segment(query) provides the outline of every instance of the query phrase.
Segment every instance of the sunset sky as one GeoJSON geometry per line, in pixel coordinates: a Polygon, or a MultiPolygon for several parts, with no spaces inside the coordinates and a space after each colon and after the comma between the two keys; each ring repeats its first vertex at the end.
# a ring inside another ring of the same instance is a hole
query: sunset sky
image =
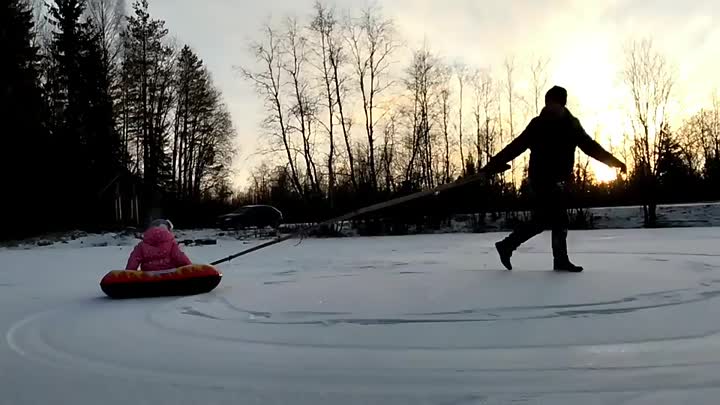
{"type": "MultiPolygon", "coordinates": [[[[676,68],[677,76],[675,116],[679,118],[695,111],[708,102],[714,89],[720,87],[720,1],[694,0],[515,0],[378,0],[386,15],[394,19],[401,38],[409,48],[418,48],[426,39],[430,48],[449,62],[459,61],[471,66],[492,68],[499,72],[504,58],[515,56],[519,79],[524,75],[529,61],[535,55],[549,58],[550,83],[567,87],[574,110],[590,135],[599,132],[601,143],[617,142],[626,121],[624,111],[626,98],[619,74],[622,64],[622,47],[625,41],[634,38],[650,37],[676,68]]],[[[149,8],[154,17],[164,19],[171,33],[182,43],[189,43],[207,63],[231,110],[238,135],[239,154],[234,165],[236,185],[242,185],[249,171],[259,160],[252,156],[259,144],[258,125],[263,116],[261,102],[250,86],[241,79],[233,66],[253,64],[246,48],[247,41],[258,37],[258,31],[264,22],[291,14],[303,17],[311,13],[313,0],[152,0],[149,8]]],[[[349,0],[338,0],[333,3],[339,8],[360,7],[365,3],[349,0]]],[[[611,177],[614,172],[600,169],[597,164],[599,178],[611,177]]],[[[406,62],[403,53],[397,63],[406,62]]],[[[526,122],[517,121],[516,126],[523,127],[526,122]]]]}

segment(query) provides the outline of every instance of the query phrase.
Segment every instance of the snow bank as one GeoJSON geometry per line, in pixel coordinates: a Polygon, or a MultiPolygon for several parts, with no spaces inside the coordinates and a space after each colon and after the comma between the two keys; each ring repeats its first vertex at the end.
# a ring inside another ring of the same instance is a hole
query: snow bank
{"type": "MultiPolygon", "coordinates": [[[[658,227],[674,228],[679,227],[720,227],[720,203],[703,203],[696,204],[661,205],[657,207],[658,227]]],[[[644,227],[643,223],[644,219],[642,206],[622,206],[620,207],[598,207],[586,209],[590,216],[590,222],[587,229],[639,229],[644,227]]],[[[450,225],[442,228],[436,233],[475,232],[479,231],[486,232],[510,230],[508,216],[504,213],[499,213],[495,218],[490,214],[481,215],[477,214],[457,215],[451,218],[450,225]]],[[[524,219],[528,218],[529,213],[525,212],[512,213],[514,216],[524,219]]]]}
{"type": "MultiPolygon", "coordinates": [[[[40,247],[50,249],[80,248],[116,246],[133,246],[141,241],[141,233],[133,231],[122,232],[90,233],[79,231],[74,231],[70,233],[47,235],[9,244],[5,248],[16,249],[32,249],[40,247]]],[[[174,233],[178,242],[182,245],[213,244],[223,241],[262,240],[273,236],[269,231],[224,231],[216,229],[196,229],[188,230],[176,229],[174,233]]]]}
{"type": "MultiPolygon", "coordinates": [[[[75,247],[130,246],[139,242],[140,234],[131,231],[90,234],[80,231],[75,231],[64,234],[50,235],[10,244],[10,248],[31,249],[39,246],[48,248],[75,247]]],[[[661,205],[657,208],[658,226],[671,228],[680,227],[720,227],[720,203],[661,205]]],[[[454,215],[447,224],[439,229],[426,229],[419,233],[465,233],[507,231],[512,227],[505,213],[499,213],[495,216],[488,214],[483,216],[476,214],[454,215]]],[[[641,206],[624,206],[622,207],[601,207],[588,209],[591,216],[590,229],[643,229],[643,211],[641,206]]],[[[252,240],[265,240],[276,236],[271,230],[224,231],[216,229],[206,229],[188,230],[176,229],[175,233],[177,239],[181,244],[190,245],[223,241],[252,240]]],[[[341,235],[348,237],[358,236],[359,230],[346,221],[338,230],[341,235]]],[[[280,229],[281,233],[294,232],[309,224],[283,224],[280,229]]],[[[529,212],[513,213],[516,218],[528,218],[529,212]]],[[[414,226],[410,225],[407,233],[418,233],[414,226]]]]}

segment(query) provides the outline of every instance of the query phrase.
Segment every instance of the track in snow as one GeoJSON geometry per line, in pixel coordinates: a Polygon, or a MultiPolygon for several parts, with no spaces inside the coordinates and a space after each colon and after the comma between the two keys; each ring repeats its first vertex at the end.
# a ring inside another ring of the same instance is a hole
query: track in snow
{"type": "MultiPolygon", "coordinates": [[[[194,297],[115,301],[103,298],[95,285],[78,285],[93,273],[66,268],[72,277],[55,285],[55,294],[29,306],[28,295],[6,287],[3,302],[15,302],[17,315],[0,317],[6,327],[7,353],[0,351],[2,364],[15,364],[21,372],[9,376],[51,380],[60,375],[86,388],[86,392],[65,393],[64,400],[87,401],[107,396],[101,389],[133,389],[135,397],[155,403],[188,403],[204,394],[208,403],[227,401],[269,403],[430,403],[434,404],[545,403],[676,403],[679,398],[692,398],[694,403],[715,403],[720,367],[720,312],[715,310],[720,292],[720,258],[715,249],[718,229],[647,231],[613,231],[573,233],[573,258],[588,269],[580,275],[549,272],[548,237],[537,238],[514,257],[515,271],[503,271],[490,247],[498,235],[451,235],[418,237],[312,240],[272,248],[224,267],[224,281],[213,293],[194,297]]],[[[77,264],[90,257],[124,256],[126,249],[68,249],[68,262],[77,264]]],[[[16,391],[15,405],[53,396],[16,387],[1,387],[16,391]]],[[[43,260],[42,254],[0,252],[27,266],[43,260]]],[[[194,257],[238,249],[229,243],[214,250],[192,249],[194,257]]],[[[12,271],[7,284],[23,286],[23,272],[12,271]]]]}

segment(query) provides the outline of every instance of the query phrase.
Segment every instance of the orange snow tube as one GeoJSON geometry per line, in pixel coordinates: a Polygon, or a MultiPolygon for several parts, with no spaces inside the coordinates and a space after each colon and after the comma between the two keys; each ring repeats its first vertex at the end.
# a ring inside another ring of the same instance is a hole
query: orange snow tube
{"type": "Polygon", "coordinates": [[[104,276],[100,282],[100,287],[105,294],[112,298],[132,298],[166,296],[195,295],[209,292],[219,285],[223,274],[212,266],[203,264],[193,264],[175,269],[159,271],[143,271],[117,270],[111,271],[104,276]]]}

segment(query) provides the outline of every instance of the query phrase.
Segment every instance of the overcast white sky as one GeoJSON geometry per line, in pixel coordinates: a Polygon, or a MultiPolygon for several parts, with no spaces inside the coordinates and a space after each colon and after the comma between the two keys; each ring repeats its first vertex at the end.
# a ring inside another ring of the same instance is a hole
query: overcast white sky
{"type": "MultiPolygon", "coordinates": [[[[515,55],[519,64],[535,55],[549,56],[551,84],[560,84],[568,88],[572,101],[581,107],[579,115],[589,133],[617,128],[617,123],[607,123],[618,119],[617,100],[620,89],[618,75],[623,41],[633,37],[651,36],[678,68],[679,96],[686,108],[693,109],[709,98],[712,90],[720,84],[720,0],[378,0],[386,15],[393,18],[404,41],[411,47],[418,47],[426,37],[432,49],[450,61],[460,61],[479,67],[492,66],[498,69],[506,56],[515,55]]],[[[172,35],[181,42],[190,44],[206,62],[231,109],[241,149],[235,164],[237,185],[241,183],[257,160],[248,158],[257,148],[259,137],[258,123],[263,116],[259,99],[250,87],[242,81],[233,67],[253,63],[245,49],[249,39],[256,38],[263,22],[292,14],[302,17],[311,13],[313,0],[151,0],[150,10],[153,17],[164,19],[172,35]]],[[[337,0],[328,2],[340,8],[361,8],[366,1],[337,0]]]]}

